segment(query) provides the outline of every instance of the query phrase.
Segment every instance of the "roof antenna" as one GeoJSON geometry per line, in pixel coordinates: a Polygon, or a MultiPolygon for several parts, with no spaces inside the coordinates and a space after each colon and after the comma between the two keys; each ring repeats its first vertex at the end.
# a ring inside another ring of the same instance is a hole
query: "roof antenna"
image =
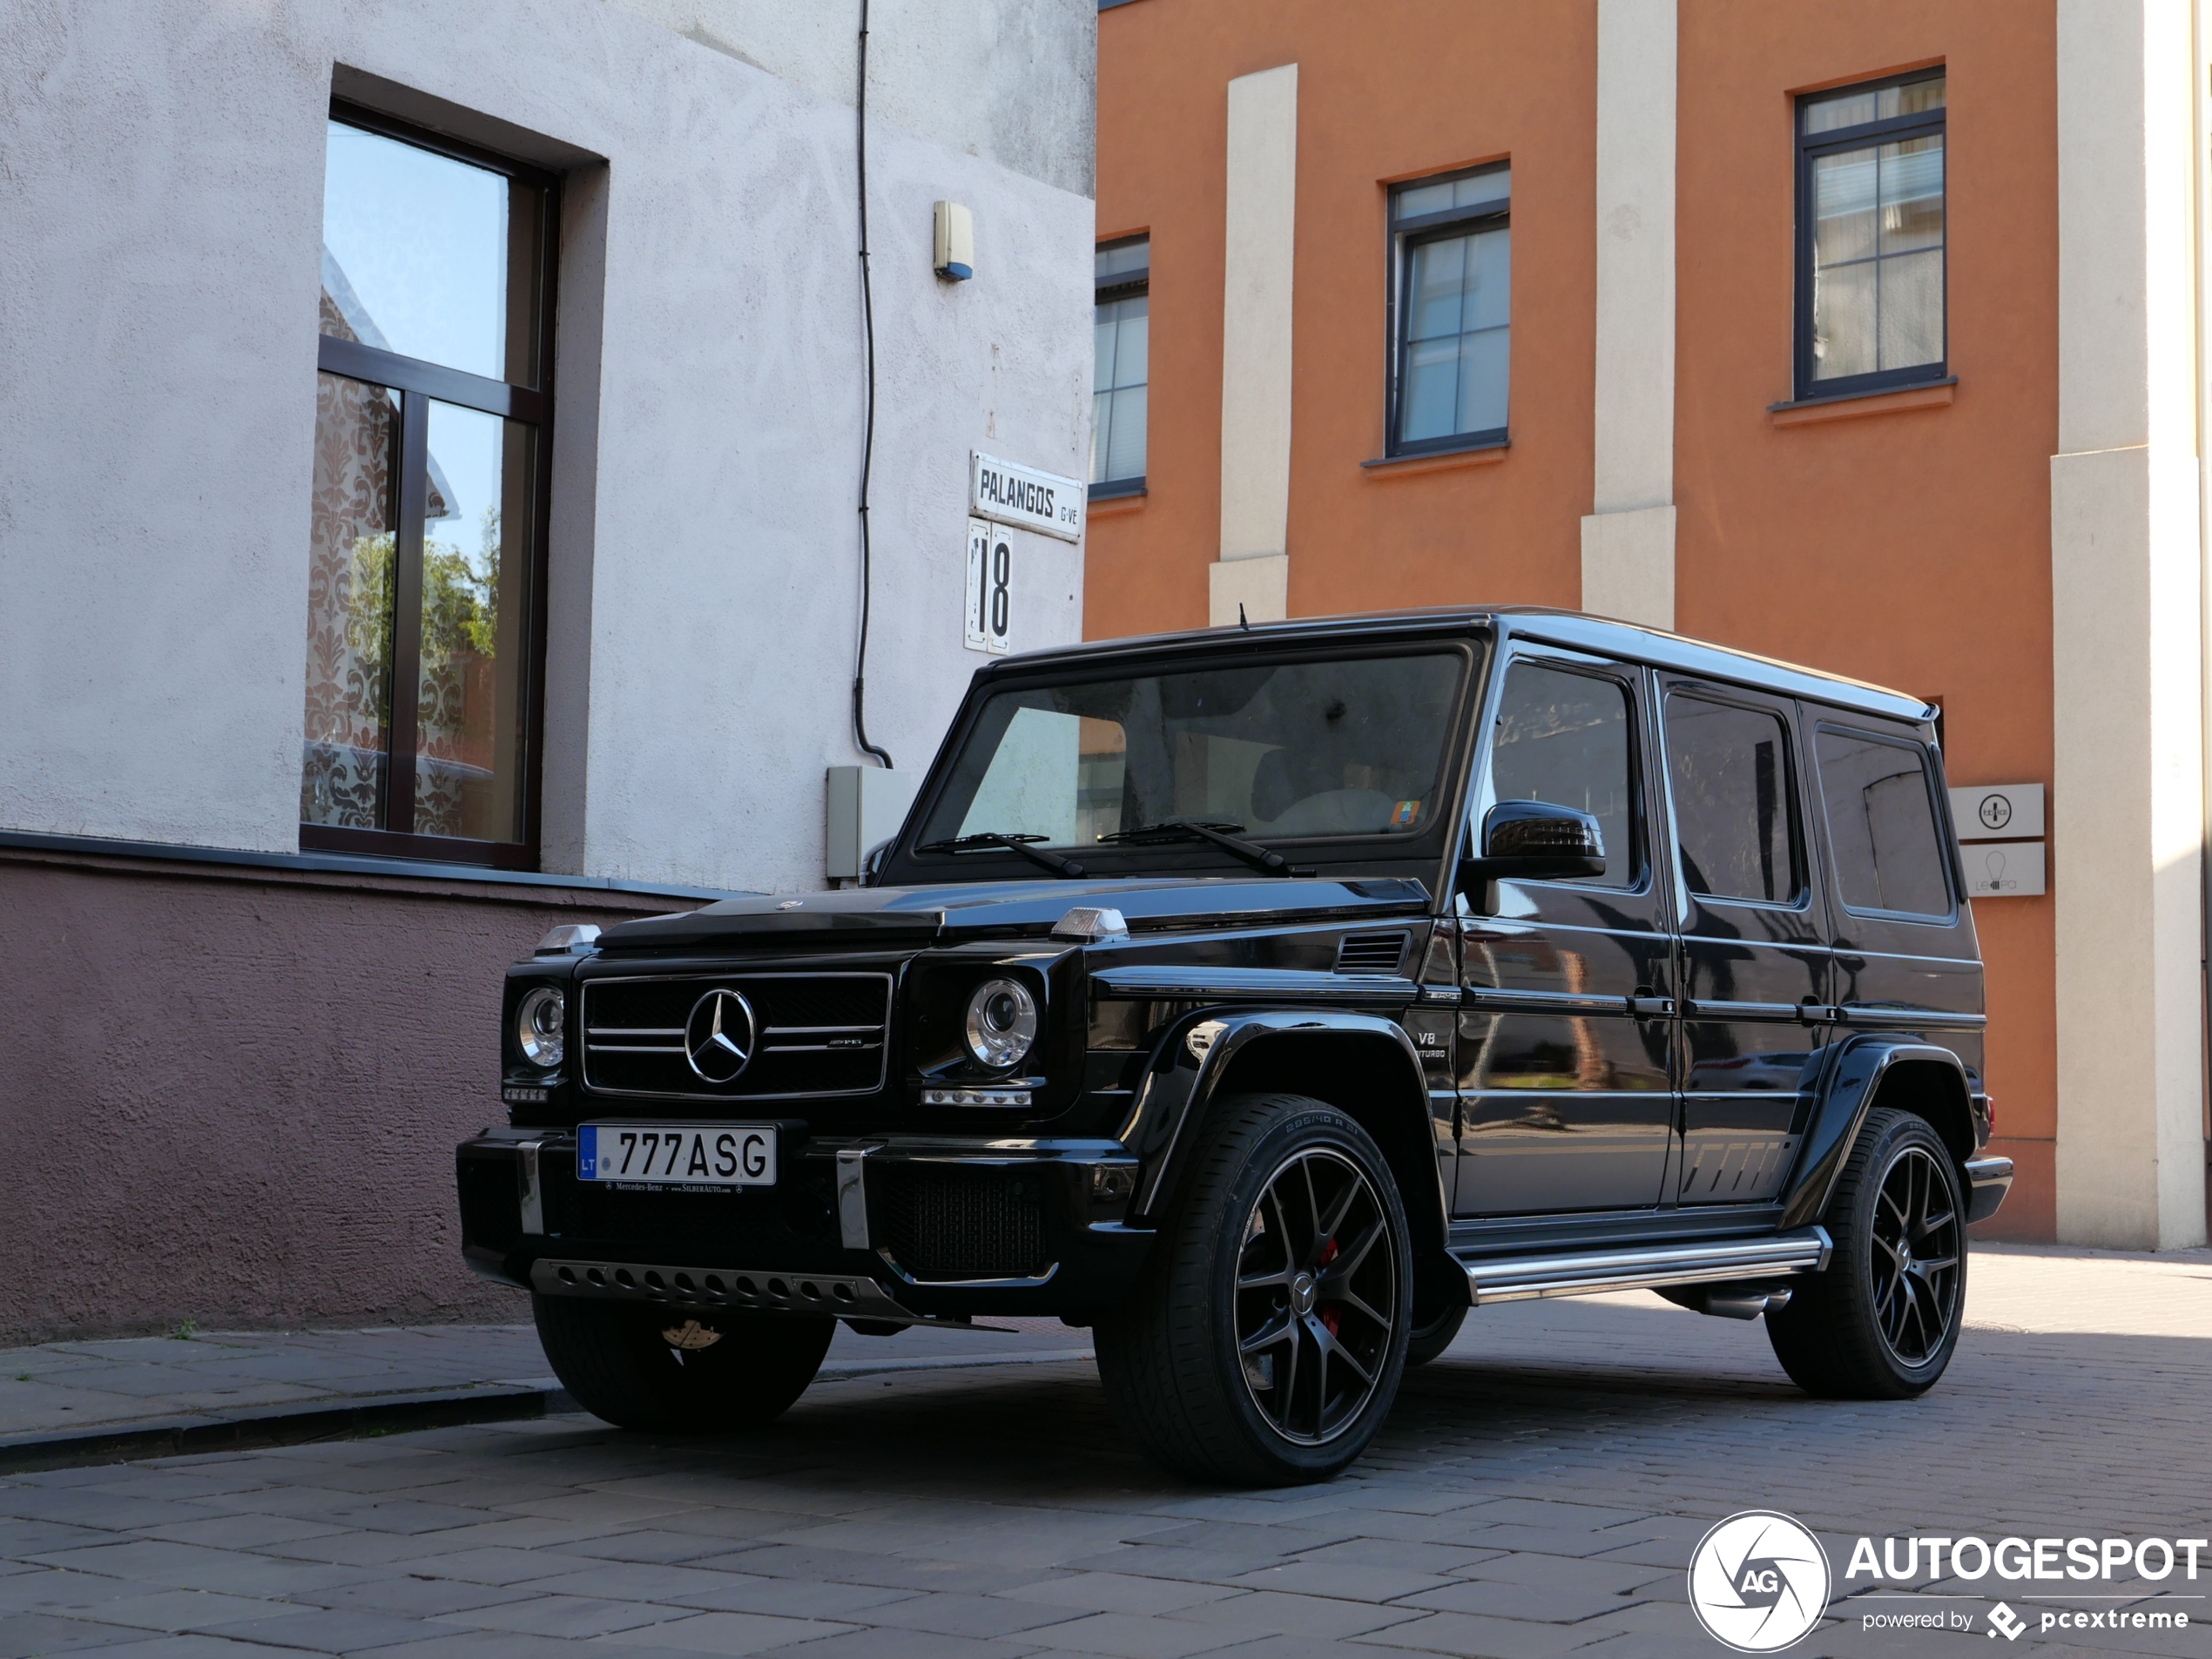
{"type": "Polygon", "coordinates": [[[1249,622],[1245,615],[1245,608],[1243,602],[1239,602],[1238,610],[1240,629],[1249,632],[1249,622]]]}

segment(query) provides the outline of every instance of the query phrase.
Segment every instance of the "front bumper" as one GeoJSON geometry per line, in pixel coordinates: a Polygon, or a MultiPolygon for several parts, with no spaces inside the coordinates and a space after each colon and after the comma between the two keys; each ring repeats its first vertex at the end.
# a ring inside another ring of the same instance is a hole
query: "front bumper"
{"type": "Polygon", "coordinates": [[[1121,1301],[1149,1250],[1153,1233],[1124,1223],[1136,1161],[1117,1141],[891,1136],[840,1140],[813,1137],[803,1123],[784,1123],[785,1169],[776,1187],[730,1190],[604,1187],[577,1182],[572,1131],[491,1129],[456,1149],[464,1258],[481,1274],[544,1294],[726,1306],[895,1324],[984,1314],[1057,1315],[1086,1323],[1121,1301]]]}

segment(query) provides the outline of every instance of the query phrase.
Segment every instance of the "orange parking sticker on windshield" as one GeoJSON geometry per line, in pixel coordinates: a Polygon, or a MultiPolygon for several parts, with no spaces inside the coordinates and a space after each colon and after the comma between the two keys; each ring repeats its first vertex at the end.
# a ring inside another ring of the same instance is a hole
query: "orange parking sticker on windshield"
{"type": "Polygon", "coordinates": [[[1419,799],[1398,801],[1393,810],[1391,821],[1393,827],[1403,827],[1412,826],[1418,819],[1422,803],[1419,799]]]}

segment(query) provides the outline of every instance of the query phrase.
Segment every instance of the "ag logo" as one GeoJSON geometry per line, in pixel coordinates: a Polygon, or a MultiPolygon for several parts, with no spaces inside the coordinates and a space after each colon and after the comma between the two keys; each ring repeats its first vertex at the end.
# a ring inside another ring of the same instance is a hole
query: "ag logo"
{"type": "Polygon", "coordinates": [[[1689,1595],[1694,1612],[1707,1632],[1723,1644],[1743,1653],[1772,1653],[1791,1646],[1812,1629],[1826,1608],[1831,1588],[1830,1565],[1818,1539],[1794,1519],[1771,1512],[1747,1511],[1728,1518],[1706,1533],[1694,1551],[1689,1574],[1689,1595]]]}

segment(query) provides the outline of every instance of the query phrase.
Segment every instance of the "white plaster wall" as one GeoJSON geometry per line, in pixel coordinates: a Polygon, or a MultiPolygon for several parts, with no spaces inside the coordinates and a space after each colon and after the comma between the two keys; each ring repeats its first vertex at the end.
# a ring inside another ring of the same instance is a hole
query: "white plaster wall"
{"type": "MultiPolygon", "coordinates": [[[[548,864],[593,874],[772,888],[819,885],[823,766],[853,759],[846,712],[857,600],[861,364],[851,108],[597,0],[302,0],[287,6],[105,0],[8,0],[0,18],[0,826],[272,850],[295,846],[324,121],[336,64],[544,137],[549,152],[604,158],[570,194],[569,271],[590,304],[563,287],[554,539],[556,661],[549,672],[548,864]]],[[[1092,205],[1087,197],[963,149],[870,123],[880,374],[870,730],[907,767],[925,765],[974,664],[959,641],[968,448],[1076,475],[1085,453],[1090,368],[1092,205]],[[948,287],[929,273],[929,202],[947,195],[976,210],[978,278],[948,287]]],[[[1077,549],[1022,536],[1017,645],[1043,645],[1079,635],[1077,549]]],[[[1015,98],[1035,64],[1006,53],[935,84],[946,105],[1015,98]]],[[[877,14],[873,57],[929,18],[893,4],[877,14]]],[[[1041,40],[1088,53],[1091,19],[1041,40]]],[[[1089,105],[1062,114],[1089,138],[1089,105]]]]}
{"type": "Polygon", "coordinates": [[[2191,30],[2182,0],[2059,0],[2060,452],[2052,461],[2054,741],[2052,807],[2058,1070],[2057,1217],[2061,1238],[2131,1248],[2170,1248],[2204,1241],[2201,968],[2203,663],[2197,456],[2194,423],[2191,30]]]}
{"type": "MultiPolygon", "coordinates": [[[[1295,236],[1298,65],[1291,64],[1237,78],[1228,84],[1219,558],[1224,562],[1286,556],[1292,410],[1292,300],[1295,236]]],[[[1281,610],[1266,616],[1251,605],[1287,582],[1286,564],[1279,576],[1252,589],[1246,600],[1251,621],[1280,619],[1281,610]]],[[[1214,582],[1216,622],[1219,616],[1225,572],[1214,582]]]]}
{"type": "MultiPolygon", "coordinates": [[[[870,0],[870,110],[872,118],[1082,194],[1093,195],[1096,0],[870,0]]],[[[718,51],[729,53],[849,108],[855,96],[860,0],[606,0],[718,51]]]]}
{"type": "Polygon", "coordinates": [[[1595,191],[1596,281],[1593,512],[1581,521],[1582,607],[1591,611],[1667,630],[1674,626],[1676,514],[1672,504],[1675,380],[1677,7],[1675,0],[1599,0],[1595,191]]]}

